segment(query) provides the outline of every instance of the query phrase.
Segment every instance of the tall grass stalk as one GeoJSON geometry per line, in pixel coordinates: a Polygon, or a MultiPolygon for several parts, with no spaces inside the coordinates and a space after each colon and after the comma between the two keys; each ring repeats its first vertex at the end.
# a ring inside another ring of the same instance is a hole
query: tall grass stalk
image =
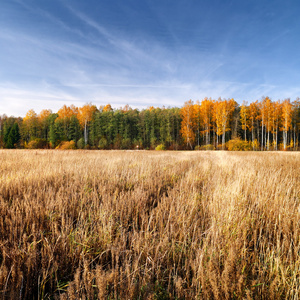
{"type": "Polygon", "coordinates": [[[300,299],[300,157],[298,153],[165,152],[121,151],[30,151],[6,150],[0,152],[0,298],[5,299],[270,299],[300,299]]]}

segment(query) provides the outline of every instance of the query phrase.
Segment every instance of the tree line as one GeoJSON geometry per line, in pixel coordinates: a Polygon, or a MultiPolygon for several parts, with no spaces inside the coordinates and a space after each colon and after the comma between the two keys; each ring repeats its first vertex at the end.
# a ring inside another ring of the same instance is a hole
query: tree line
{"type": "Polygon", "coordinates": [[[81,107],[69,106],[65,105],[55,113],[48,109],[42,110],[38,115],[33,109],[29,110],[24,118],[8,117],[4,115],[0,115],[0,148],[19,148],[98,149],[164,149],[177,150],[184,149],[207,150],[221,149],[236,150],[298,150],[300,127],[300,98],[292,102],[288,99],[273,101],[268,97],[264,97],[260,100],[248,104],[245,100],[241,106],[233,99],[220,99],[216,100],[209,98],[194,103],[191,99],[184,103],[183,107],[161,108],[150,107],[142,110],[133,109],[128,105],[118,109],[113,109],[110,104],[98,108],[90,102],[81,107]]]}

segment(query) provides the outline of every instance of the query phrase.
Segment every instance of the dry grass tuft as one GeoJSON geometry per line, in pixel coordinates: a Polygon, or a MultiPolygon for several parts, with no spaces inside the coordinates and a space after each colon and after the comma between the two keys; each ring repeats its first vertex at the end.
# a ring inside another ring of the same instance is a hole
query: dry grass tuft
{"type": "Polygon", "coordinates": [[[300,171],[300,157],[298,153],[165,152],[121,151],[7,151],[0,151],[0,298],[5,299],[219,299],[299,299],[300,295],[300,171]]]}

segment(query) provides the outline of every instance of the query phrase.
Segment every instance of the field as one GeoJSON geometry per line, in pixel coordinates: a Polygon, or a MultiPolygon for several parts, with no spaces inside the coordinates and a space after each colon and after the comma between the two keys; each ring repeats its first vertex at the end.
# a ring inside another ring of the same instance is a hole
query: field
{"type": "Polygon", "coordinates": [[[236,153],[232,152],[86,151],[57,151],[1,150],[0,155],[0,298],[7,299],[300,299],[300,154],[286,152],[276,153],[258,152],[236,153]]]}

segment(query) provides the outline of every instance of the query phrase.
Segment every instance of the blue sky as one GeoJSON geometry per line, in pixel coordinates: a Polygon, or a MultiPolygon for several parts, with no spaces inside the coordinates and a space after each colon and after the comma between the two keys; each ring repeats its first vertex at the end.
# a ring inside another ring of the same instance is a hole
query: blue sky
{"type": "Polygon", "coordinates": [[[0,6],[0,114],[24,116],[31,107],[38,113],[43,109],[50,108],[55,112],[65,104],[81,106],[89,101],[98,106],[109,103],[115,108],[128,104],[133,107],[141,109],[150,106],[182,106],[189,98],[194,101],[209,97],[233,98],[240,103],[244,100],[251,102],[264,96],[268,96],[274,100],[300,97],[300,1],[228,0],[80,0],[2,0],[0,6]]]}

